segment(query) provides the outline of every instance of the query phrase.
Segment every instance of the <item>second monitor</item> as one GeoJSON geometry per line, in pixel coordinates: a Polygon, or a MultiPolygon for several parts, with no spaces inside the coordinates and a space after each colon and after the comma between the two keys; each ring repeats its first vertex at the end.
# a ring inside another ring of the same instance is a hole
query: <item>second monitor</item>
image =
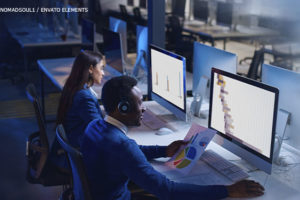
{"type": "Polygon", "coordinates": [[[212,69],[211,80],[212,85],[211,88],[210,107],[209,120],[209,127],[217,130],[218,134],[221,138],[216,137],[215,141],[227,149],[254,165],[258,168],[270,174],[272,167],[273,150],[277,115],[278,97],[279,93],[278,89],[240,76],[216,69],[212,69]]]}
{"type": "Polygon", "coordinates": [[[150,71],[151,83],[149,84],[151,93],[151,98],[172,112],[176,116],[180,119],[186,121],[186,83],[185,79],[186,75],[186,61],[184,57],[178,55],[160,48],[150,44],[150,71]]]}
{"type": "Polygon", "coordinates": [[[221,69],[228,72],[235,73],[236,73],[237,63],[237,57],[235,54],[213,47],[202,44],[198,42],[194,42],[194,49],[193,76],[193,92],[196,92],[196,90],[202,76],[204,76],[208,78],[210,78],[211,69],[214,67],[215,68],[221,69]]]}

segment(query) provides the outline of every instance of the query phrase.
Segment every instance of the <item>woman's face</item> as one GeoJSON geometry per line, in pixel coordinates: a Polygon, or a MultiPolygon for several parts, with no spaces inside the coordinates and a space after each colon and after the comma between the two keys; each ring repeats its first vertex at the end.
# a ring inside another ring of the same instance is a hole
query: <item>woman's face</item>
{"type": "Polygon", "coordinates": [[[89,72],[92,76],[94,83],[95,84],[100,84],[103,76],[105,75],[103,69],[105,65],[105,61],[103,58],[96,66],[92,66],[90,67],[89,72]]]}

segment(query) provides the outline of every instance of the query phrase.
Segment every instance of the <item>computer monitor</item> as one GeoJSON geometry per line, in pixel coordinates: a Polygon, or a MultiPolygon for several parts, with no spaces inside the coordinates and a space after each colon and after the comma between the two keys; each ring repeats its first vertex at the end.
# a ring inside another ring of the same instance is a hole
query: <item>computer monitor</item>
{"type": "Polygon", "coordinates": [[[104,52],[106,59],[106,61],[107,65],[108,65],[116,70],[122,74],[124,73],[123,65],[122,60],[121,49],[120,34],[107,29],[103,29],[103,36],[104,48],[104,52]]]}
{"type": "Polygon", "coordinates": [[[122,59],[125,64],[127,60],[127,23],[124,21],[120,19],[113,17],[110,16],[109,19],[109,28],[111,31],[120,33],[121,44],[122,54],[122,59]]]}
{"type": "Polygon", "coordinates": [[[134,0],[127,0],[127,6],[134,6],[134,0]]]}
{"type": "MultiPolygon", "coordinates": [[[[212,67],[216,68],[233,73],[236,73],[237,67],[237,57],[235,54],[213,47],[202,44],[198,42],[194,42],[193,68],[193,92],[194,94],[198,92],[197,89],[199,85],[201,78],[202,77],[206,77],[208,80],[210,77],[212,67]]],[[[206,96],[203,98],[208,98],[209,96],[209,90],[207,90],[206,96]]]]}
{"type": "Polygon", "coordinates": [[[194,18],[194,19],[198,20],[203,21],[206,23],[207,23],[209,15],[208,1],[198,0],[194,0],[193,12],[194,18]]]}
{"type": "MultiPolygon", "coordinates": [[[[290,113],[290,118],[285,131],[285,137],[290,138],[285,142],[296,148],[299,149],[300,139],[300,80],[300,75],[299,73],[288,70],[278,67],[266,64],[263,64],[262,69],[262,82],[270,85],[279,89],[280,92],[278,109],[280,109],[290,113]]],[[[280,123],[282,122],[277,122],[280,123]]]]}
{"type": "Polygon", "coordinates": [[[216,22],[218,25],[227,26],[231,28],[233,15],[233,4],[231,3],[222,2],[218,2],[217,4],[216,21],[216,22]]]}
{"type": "Polygon", "coordinates": [[[136,36],[137,50],[137,57],[136,62],[134,66],[133,72],[132,74],[136,77],[138,76],[139,70],[141,67],[144,71],[144,75],[146,75],[147,77],[148,71],[147,65],[148,45],[148,27],[144,26],[137,25],[136,28],[136,36]]]}
{"type": "Polygon", "coordinates": [[[81,25],[81,34],[82,44],[88,46],[90,50],[95,50],[95,29],[96,31],[95,23],[92,21],[88,19],[84,18],[82,18],[81,25]]]}
{"type": "Polygon", "coordinates": [[[139,0],[139,7],[143,9],[147,9],[147,0],[139,0]]]}
{"type": "Polygon", "coordinates": [[[150,83],[148,83],[150,87],[151,92],[150,97],[169,110],[178,118],[182,120],[186,121],[186,59],[183,57],[173,53],[160,48],[153,45],[149,45],[150,59],[150,83]]]}
{"type": "Polygon", "coordinates": [[[185,10],[186,0],[173,0],[172,3],[172,14],[178,16],[183,17],[184,19],[185,15],[185,10]]]}
{"type": "Polygon", "coordinates": [[[209,115],[209,128],[215,129],[217,132],[217,136],[214,140],[223,147],[247,161],[251,164],[267,173],[271,174],[274,143],[277,113],[279,89],[275,88],[253,80],[220,70],[213,68],[211,75],[211,91],[209,115]]]}

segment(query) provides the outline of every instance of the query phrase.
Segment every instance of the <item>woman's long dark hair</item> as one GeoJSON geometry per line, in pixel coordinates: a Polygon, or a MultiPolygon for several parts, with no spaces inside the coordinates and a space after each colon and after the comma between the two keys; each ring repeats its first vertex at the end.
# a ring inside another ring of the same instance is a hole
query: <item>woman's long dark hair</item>
{"type": "Polygon", "coordinates": [[[94,67],[105,57],[100,53],[98,53],[90,51],[84,50],[86,51],[81,51],[74,61],[72,69],[70,74],[63,88],[59,104],[57,113],[56,124],[60,124],[64,122],[65,116],[68,110],[72,104],[74,94],[79,90],[83,88],[86,83],[88,86],[92,86],[94,82],[93,78],[90,76],[89,71],[90,66],[94,66],[94,67]]]}

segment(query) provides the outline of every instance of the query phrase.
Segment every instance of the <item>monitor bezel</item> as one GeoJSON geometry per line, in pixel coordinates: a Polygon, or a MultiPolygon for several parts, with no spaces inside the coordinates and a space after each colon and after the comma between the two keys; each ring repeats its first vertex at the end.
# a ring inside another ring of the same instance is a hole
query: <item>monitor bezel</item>
{"type": "Polygon", "coordinates": [[[187,114],[186,97],[187,94],[186,89],[186,61],[185,57],[179,55],[161,48],[152,44],[149,44],[149,51],[148,49],[149,55],[149,73],[148,84],[150,95],[149,93],[150,99],[154,100],[169,110],[177,117],[185,121],[187,120],[186,112],[187,114]],[[152,49],[164,54],[170,56],[183,62],[183,84],[184,104],[184,109],[181,108],[169,101],[165,99],[165,98],[154,92],[153,93],[152,86],[152,49]]]}
{"type": "MultiPolygon", "coordinates": [[[[228,77],[242,82],[262,89],[266,90],[275,94],[273,119],[272,132],[272,134],[270,152],[270,158],[269,158],[262,154],[241,143],[237,140],[226,135],[211,127],[212,104],[213,99],[213,95],[211,95],[210,96],[209,114],[208,125],[209,128],[216,130],[218,135],[230,142],[251,153],[270,164],[272,164],[273,154],[275,135],[277,117],[278,103],[279,91],[277,88],[255,81],[251,79],[234,74],[219,69],[213,68],[212,67],[211,76],[211,86],[210,90],[211,94],[213,94],[214,84],[214,74],[217,73],[228,77]]],[[[270,169],[264,171],[271,173],[270,169]]],[[[242,155],[238,155],[241,156],[242,158],[242,155]]],[[[232,152],[235,153],[237,152],[232,152]]]]}

